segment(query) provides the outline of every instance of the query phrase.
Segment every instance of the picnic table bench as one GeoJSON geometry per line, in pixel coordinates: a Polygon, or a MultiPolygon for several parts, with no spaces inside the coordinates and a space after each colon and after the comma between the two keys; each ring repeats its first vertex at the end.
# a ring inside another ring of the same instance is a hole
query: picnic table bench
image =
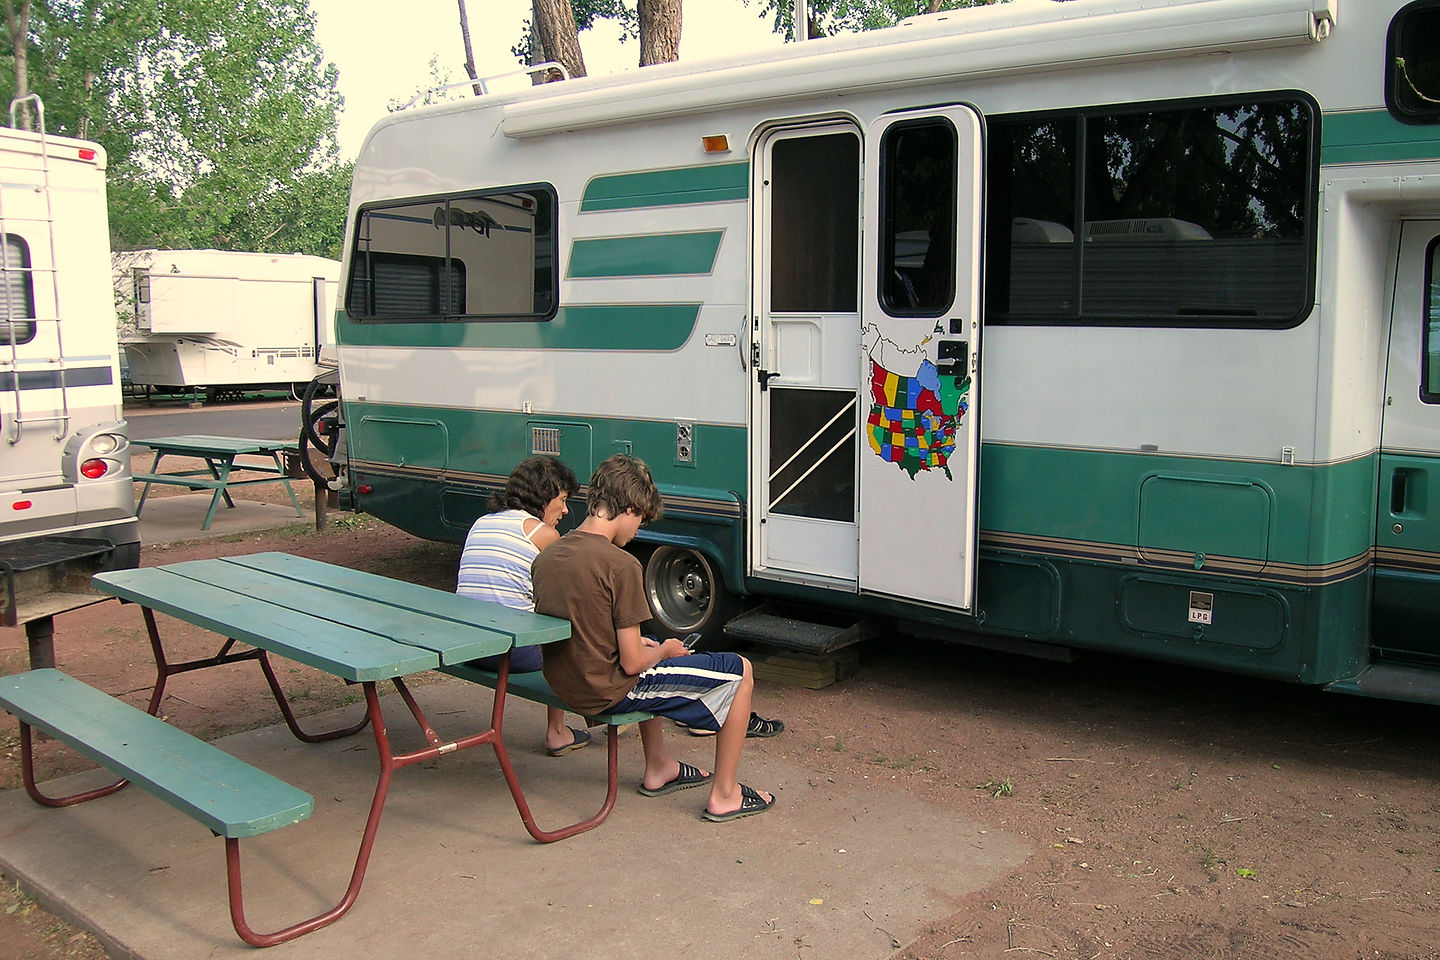
{"type": "Polygon", "coordinates": [[[191,435],[149,439],[137,442],[152,449],[155,454],[149,471],[134,473],[133,479],[144,484],[136,508],[137,516],[141,513],[152,484],[174,485],[193,490],[211,490],[212,497],[201,530],[209,530],[221,499],[230,508],[235,507],[229,491],[234,487],[266,483],[283,483],[298,516],[304,516],[290,482],[290,476],[281,459],[283,453],[298,452],[298,441],[191,435]],[[169,455],[204,460],[204,469],[185,469],[160,472],[160,462],[169,455]],[[244,456],[269,459],[239,461],[244,456]],[[248,474],[240,478],[231,477],[237,471],[248,474]]]}
{"type": "Polygon", "coordinates": [[[490,744],[525,829],[539,842],[553,842],[598,826],[613,809],[618,789],[618,726],[651,718],[644,713],[592,716],[586,722],[608,725],[606,796],[597,814],[559,829],[545,830],[536,823],[501,738],[507,693],[548,704],[559,704],[538,674],[509,674],[509,650],[568,637],[569,623],[442,591],[277,552],[101,573],[94,578],[96,589],[140,605],[158,671],[147,711],[142,712],[87,687],[57,671],[33,671],[0,690],[0,705],[21,718],[23,776],[34,800],[51,806],[105,796],[124,786],[124,780],[73,797],[50,800],[34,789],[27,726],[43,729],[225,836],[231,922],[242,939],[255,946],[272,946],[324,926],[344,915],[359,895],[394,770],[478,745],[490,744]],[[221,751],[155,719],[169,677],[192,670],[257,659],[288,727],[299,738],[310,743],[355,733],[370,725],[380,758],[377,785],[347,890],[335,907],[272,933],[255,932],[244,916],[238,840],[304,819],[308,795],[238,760],[228,765],[212,755],[221,751]],[[314,734],[300,728],[270,664],[271,654],[306,664],[362,686],[366,712],[357,722],[314,734]],[[406,686],[404,677],[428,670],[438,670],[495,688],[488,729],[447,740],[437,733],[406,686]],[[224,640],[215,656],[173,664],[167,659],[155,614],[168,615],[219,634],[224,640]],[[391,681],[426,740],[422,748],[400,753],[392,750],[377,690],[379,681],[391,681]],[[507,653],[498,671],[478,671],[468,660],[507,653]],[[217,814],[220,796],[235,810],[217,814]],[[167,771],[164,756],[177,758],[167,771]]]}

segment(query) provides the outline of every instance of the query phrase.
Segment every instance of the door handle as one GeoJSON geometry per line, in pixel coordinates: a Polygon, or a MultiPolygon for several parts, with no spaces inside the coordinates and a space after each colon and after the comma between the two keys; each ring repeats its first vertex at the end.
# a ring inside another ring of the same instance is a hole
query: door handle
{"type": "Polygon", "coordinates": [[[763,369],[757,368],[757,377],[762,392],[767,391],[769,380],[782,376],[779,372],[770,372],[763,369]]]}
{"type": "Polygon", "coordinates": [[[936,367],[939,374],[946,376],[954,377],[958,380],[966,375],[969,360],[968,341],[964,340],[941,340],[937,347],[937,358],[936,367]]]}
{"type": "Polygon", "coordinates": [[[1397,469],[1392,473],[1391,490],[1391,499],[1390,510],[1393,515],[1400,515],[1405,513],[1408,487],[1407,470],[1397,469]]]}

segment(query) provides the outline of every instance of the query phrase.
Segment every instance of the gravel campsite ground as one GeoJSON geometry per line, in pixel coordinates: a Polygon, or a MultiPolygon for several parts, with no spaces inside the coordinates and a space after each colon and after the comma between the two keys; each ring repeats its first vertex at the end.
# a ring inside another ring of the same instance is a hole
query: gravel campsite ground
{"type": "MultiPolygon", "coordinates": [[[[818,779],[845,781],[875,796],[910,794],[990,831],[1005,832],[1029,844],[1031,855],[1012,875],[932,916],[926,933],[896,949],[900,960],[979,958],[1174,958],[1416,960],[1440,956],[1440,797],[1433,708],[1371,701],[1150,663],[1094,656],[1061,665],[891,634],[865,642],[857,675],[822,690],[763,684],[763,711],[785,719],[784,752],[818,779]]],[[[320,534],[303,525],[237,537],[146,548],[144,565],[269,550],[290,552],[443,588],[452,588],[458,548],[425,542],[373,521],[343,518],[320,534]]],[[[57,618],[56,645],[61,669],[140,704],[153,676],[139,613],[109,601],[57,618]]],[[[187,676],[173,684],[161,711],[176,725],[208,738],[274,722],[274,708],[258,671],[246,664],[187,676]]],[[[6,877],[0,888],[0,960],[96,960],[105,956],[95,939],[51,916],[6,877]]],[[[295,665],[282,677],[289,693],[307,713],[331,708],[356,696],[335,679],[295,665]]],[[[0,729],[0,787],[18,789],[18,737],[9,718],[0,729]]],[[[39,751],[41,779],[84,768],[85,762],[47,742],[39,751]]],[[[26,667],[23,631],[0,629],[0,672],[26,667]]],[[[214,640],[175,624],[179,653],[214,653],[214,640]]],[[[638,743],[623,748],[638,764],[638,743]]]]}

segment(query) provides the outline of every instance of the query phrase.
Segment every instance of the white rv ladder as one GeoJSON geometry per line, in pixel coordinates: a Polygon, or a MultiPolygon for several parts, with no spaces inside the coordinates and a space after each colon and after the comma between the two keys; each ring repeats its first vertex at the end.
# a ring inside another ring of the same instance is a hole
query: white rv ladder
{"type": "Polygon", "coordinates": [[[33,101],[36,113],[41,166],[42,188],[45,205],[44,218],[7,218],[2,190],[0,196],[0,280],[5,292],[5,318],[9,332],[11,380],[15,414],[6,439],[10,445],[18,444],[27,423],[52,423],[56,425],[55,440],[63,439],[68,432],[70,417],[68,407],[67,360],[63,345],[52,196],[50,178],[50,158],[45,126],[43,103],[36,93],[14,99],[10,106],[10,126],[15,128],[17,108],[27,101],[33,101]],[[19,318],[36,324],[36,334],[41,323],[53,324],[54,332],[60,408],[58,412],[28,417],[24,413],[17,325],[19,318]],[[11,219],[44,225],[49,245],[48,267],[35,268],[33,257],[29,266],[12,261],[9,239],[11,219]],[[15,316],[17,306],[10,294],[16,289],[11,280],[16,273],[30,276],[29,288],[33,291],[35,273],[49,273],[54,317],[39,317],[40,309],[31,310],[38,316],[21,318],[15,316]]]}

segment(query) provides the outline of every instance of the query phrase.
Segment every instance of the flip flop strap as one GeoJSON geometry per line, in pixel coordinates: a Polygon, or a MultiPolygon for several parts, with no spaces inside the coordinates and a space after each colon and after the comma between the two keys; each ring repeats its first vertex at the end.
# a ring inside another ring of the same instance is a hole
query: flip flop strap
{"type": "Polygon", "coordinates": [[[774,729],[777,725],[775,721],[763,718],[756,713],[752,712],[747,729],[754,730],[758,732],[769,732],[774,729]]]}

